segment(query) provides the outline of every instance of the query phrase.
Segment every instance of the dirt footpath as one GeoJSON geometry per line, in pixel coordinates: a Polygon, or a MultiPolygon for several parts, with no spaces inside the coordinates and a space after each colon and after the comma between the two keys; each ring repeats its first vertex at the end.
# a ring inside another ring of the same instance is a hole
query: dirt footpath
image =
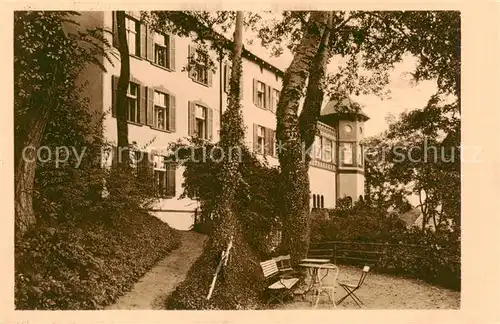
{"type": "Polygon", "coordinates": [[[145,310],[164,309],[163,303],[166,296],[172,292],[178,284],[182,282],[191,266],[202,252],[206,237],[199,233],[187,232],[180,232],[181,238],[181,243],[179,247],[168,255],[138,281],[130,292],[120,297],[115,304],[109,306],[107,309],[112,310],[145,310]]]}

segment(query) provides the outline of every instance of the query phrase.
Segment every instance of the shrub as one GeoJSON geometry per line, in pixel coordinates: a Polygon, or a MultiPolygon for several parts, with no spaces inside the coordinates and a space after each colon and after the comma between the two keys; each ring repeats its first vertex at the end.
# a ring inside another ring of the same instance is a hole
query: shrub
{"type": "Polygon", "coordinates": [[[16,309],[60,309],[64,310],[89,309],[100,309],[114,301],[117,297],[129,290],[136,281],[160,259],[179,244],[178,234],[167,225],[153,216],[144,213],[134,214],[130,213],[115,219],[112,223],[100,222],[66,222],[55,227],[50,224],[42,223],[31,229],[15,247],[15,299],[16,309]]]}
{"type": "Polygon", "coordinates": [[[215,309],[231,310],[238,309],[255,309],[260,306],[260,294],[263,290],[263,276],[258,265],[259,259],[252,250],[243,247],[248,246],[239,242],[235,242],[235,245],[243,248],[231,250],[230,258],[227,265],[221,271],[218,276],[212,296],[210,300],[206,299],[213,277],[216,268],[220,259],[220,252],[211,248],[211,240],[206,245],[204,252],[192,266],[187,275],[187,279],[178,286],[175,290],[165,301],[165,305],[166,309],[186,310],[215,309]],[[231,268],[232,279],[225,275],[224,270],[233,266],[231,258],[242,260],[237,268],[231,268]]]}
{"type": "MultiPolygon", "coordinates": [[[[278,180],[279,169],[259,160],[256,155],[243,145],[241,163],[239,163],[239,171],[242,176],[244,184],[237,189],[234,205],[243,230],[243,234],[252,248],[261,255],[266,255],[270,252],[266,242],[266,237],[280,226],[280,185],[278,180]]],[[[178,152],[179,161],[184,167],[184,190],[181,197],[195,198],[200,201],[201,209],[193,229],[208,235],[217,224],[219,220],[213,218],[214,207],[220,196],[220,186],[217,179],[221,171],[222,163],[217,162],[217,159],[212,159],[205,157],[211,152],[217,152],[217,144],[208,143],[197,139],[191,139],[187,144],[177,143],[171,147],[178,152]]]]}

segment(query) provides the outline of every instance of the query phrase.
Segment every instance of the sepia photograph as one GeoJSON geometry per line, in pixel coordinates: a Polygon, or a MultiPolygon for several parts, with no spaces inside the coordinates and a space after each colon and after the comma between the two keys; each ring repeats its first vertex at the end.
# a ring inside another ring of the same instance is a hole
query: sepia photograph
{"type": "MultiPolygon", "coordinates": [[[[461,12],[456,10],[301,10],[230,11],[219,10],[125,11],[116,10],[72,11],[19,10],[13,12],[14,228],[14,309],[19,310],[363,310],[461,310],[461,205],[461,170],[464,159],[461,130],[461,12]]],[[[469,146],[468,160],[478,154],[469,146]]]]}

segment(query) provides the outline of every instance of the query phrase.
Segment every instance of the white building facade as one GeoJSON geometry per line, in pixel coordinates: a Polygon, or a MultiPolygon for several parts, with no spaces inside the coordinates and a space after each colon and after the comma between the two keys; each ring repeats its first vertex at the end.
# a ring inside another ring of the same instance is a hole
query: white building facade
{"type": "MultiPolygon", "coordinates": [[[[188,38],[160,34],[150,30],[140,19],[139,12],[127,12],[127,31],[130,54],[130,66],[131,76],[128,94],[129,102],[129,142],[156,149],[165,149],[170,143],[189,136],[198,136],[213,141],[219,141],[220,118],[226,107],[230,66],[227,58],[215,59],[218,69],[214,73],[201,64],[188,72],[182,68],[187,66],[188,59],[195,51],[195,44],[188,38]]],[[[311,208],[333,208],[338,197],[348,196],[355,200],[364,195],[364,171],[363,150],[360,142],[363,137],[364,122],[368,119],[364,114],[339,114],[336,109],[337,103],[330,102],[323,109],[310,167],[311,208]]],[[[275,148],[276,106],[282,84],[283,72],[248,51],[244,51],[242,82],[242,107],[247,145],[274,165],[278,164],[275,148]]],[[[198,205],[197,201],[189,199],[178,199],[182,191],[182,168],[163,164],[159,155],[153,165],[157,189],[162,197],[154,207],[153,213],[176,228],[187,229],[192,225],[194,212],[198,205]]],[[[92,109],[107,113],[104,122],[104,135],[108,140],[116,142],[117,138],[116,119],[114,115],[115,94],[120,68],[118,48],[112,47],[113,63],[101,58],[107,72],[91,66],[81,77],[88,83],[85,95],[89,97],[92,109]]],[[[102,28],[110,42],[117,41],[113,39],[115,25],[114,12],[84,12],[76,19],[83,28],[102,28]]]]}

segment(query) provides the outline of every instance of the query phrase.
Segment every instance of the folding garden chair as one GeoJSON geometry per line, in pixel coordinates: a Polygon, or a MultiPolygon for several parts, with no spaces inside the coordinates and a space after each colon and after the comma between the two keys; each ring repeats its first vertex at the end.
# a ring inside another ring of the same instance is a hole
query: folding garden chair
{"type": "Polygon", "coordinates": [[[364,266],[360,279],[357,284],[346,283],[344,282],[339,283],[339,285],[348,293],[343,297],[337,301],[337,305],[338,305],[345,300],[349,296],[355,301],[357,305],[361,308],[362,307],[360,306],[365,304],[356,296],[354,292],[358,290],[362,286],[369,271],[370,267],[368,266],[364,266]]]}

